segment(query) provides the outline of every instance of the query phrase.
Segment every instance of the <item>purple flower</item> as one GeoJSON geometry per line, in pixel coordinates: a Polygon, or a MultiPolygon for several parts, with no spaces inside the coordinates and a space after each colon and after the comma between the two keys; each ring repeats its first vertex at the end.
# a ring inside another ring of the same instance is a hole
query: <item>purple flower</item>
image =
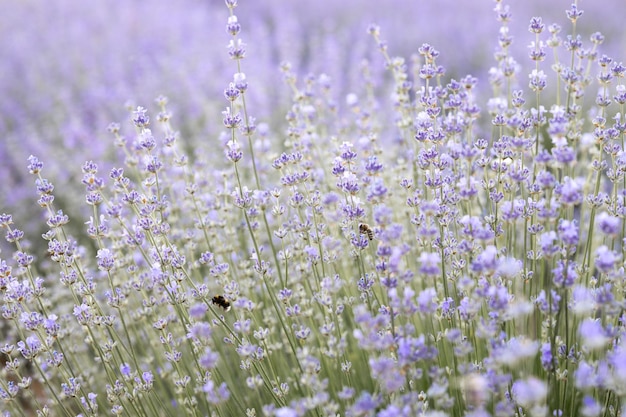
{"type": "Polygon", "coordinates": [[[582,189],[581,184],[577,181],[569,177],[565,177],[563,181],[560,185],[556,187],[555,193],[560,196],[560,202],[566,205],[576,205],[581,203],[583,198],[582,189]]]}
{"type": "Polygon", "coordinates": [[[377,413],[377,417],[399,417],[407,415],[406,413],[401,410],[396,406],[392,404],[377,413]]]}
{"type": "Polygon", "coordinates": [[[582,285],[578,285],[573,288],[572,293],[572,310],[575,314],[582,315],[588,314],[597,308],[597,304],[594,295],[590,289],[582,285]]]}
{"type": "Polygon", "coordinates": [[[324,195],[322,201],[324,205],[330,205],[335,203],[339,201],[340,199],[340,195],[332,191],[324,195]]]}
{"type": "Polygon", "coordinates": [[[97,253],[98,265],[100,269],[105,271],[109,271],[113,268],[115,264],[115,260],[113,254],[110,250],[105,248],[106,249],[99,249],[97,253]]]}
{"type": "Polygon", "coordinates": [[[601,212],[597,217],[597,222],[599,227],[602,232],[608,235],[615,235],[621,232],[620,228],[621,226],[621,221],[619,218],[612,216],[605,212],[601,212]]]}
{"type": "Polygon", "coordinates": [[[372,377],[380,383],[384,391],[389,393],[399,391],[404,385],[404,380],[400,371],[400,367],[397,366],[394,359],[386,357],[371,358],[369,361],[372,377]]]}
{"type": "Polygon", "coordinates": [[[354,388],[345,386],[338,392],[338,397],[343,400],[346,400],[354,397],[355,392],[354,388]]]}
{"type": "Polygon", "coordinates": [[[488,304],[492,312],[501,312],[506,310],[510,301],[513,297],[508,291],[506,287],[502,285],[498,285],[496,286],[490,286],[487,293],[488,299],[488,304]]]}
{"type": "Polygon", "coordinates": [[[539,349],[539,343],[524,337],[513,337],[506,343],[494,350],[492,355],[497,363],[509,366],[514,366],[521,361],[528,360],[535,357],[539,349]]]}
{"type": "Polygon", "coordinates": [[[565,165],[569,164],[576,159],[576,153],[571,147],[567,146],[558,146],[553,148],[552,152],[554,156],[556,161],[561,163],[565,165]]]}
{"type": "Polygon", "coordinates": [[[561,220],[558,225],[557,229],[559,238],[565,245],[572,246],[576,246],[578,243],[578,226],[576,221],[561,220]]]}
{"type": "Polygon", "coordinates": [[[532,33],[538,34],[542,32],[545,27],[545,26],[542,22],[542,18],[540,17],[532,17],[529,26],[529,31],[532,33]]]}
{"type": "Polygon", "coordinates": [[[541,290],[534,301],[535,303],[543,313],[547,313],[556,314],[559,310],[559,304],[561,297],[555,290],[550,290],[551,295],[552,299],[552,304],[549,304],[549,300],[545,290],[541,290]]]}
{"type": "Polygon", "coordinates": [[[556,266],[552,271],[553,275],[553,281],[556,286],[563,287],[571,287],[575,282],[578,277],[578,274],[576,270],[577,265],[575,261],[565,262],[559,259],[556,266]]]}
{"type": "Polygon", "coordinates": [[[579,363],[577,368],[574,373],[575,383],[576,388],[583,390],[595,389],[598,386],[597,381],[596,370],[589,364],[584,360],[579,363]]]}
{"type": "Polygon", "coordinates": [[[357,235],[355,232],[351,238],[351,242],[353,246],[360,250],[362,250],[368,247],[370,242],[368,236],[364,234],[358,233],[357,235]]]}
{"type": "Polygon", "coordinates": [[[346,414],[348,416],[361,416],[368,415],[372,412],[378,407],[381,402],[381,398],[378,396],[373,396],[368,392],[362,392],[360,396],[356,400],[354,404],[349,408],[346,414]]]}
{"type": "Polygon", "coordinates": [[[84,304],[74,306],[73,314],[77,319],[80,324],[85,325],[89,325],[93,319],[93,315],[91,309],[87,304],[83,303],[84,304]]]}
{"type": "Polygon", "coordinates": [[[245,44],[239,37],[238,39],[234,40],[231,39],[228,44],[228,53],[231,58],[235,60],[239,60],[244,59],[246,55],[245,44]]]}
{"type": "Polygon", "coordinates": [[[342,175],[337,183],[337,187],[341,189],[344,192],[348,194],[355,195],[359,192],[360,188],[358,181],[358,179],[355,174],[346,172],[342,175]]]}
{"type": "Polygon", "coordinates": [[[120,371],[124,377],[129,377],[131,374],[132,370],[129,364],[125,363],[124,363],[120,365],[120,371]]]}
{"type": "Polygon", "coordinates": [[[300,415],[295,409],[288,407],[282,407],[280,408],[275,410],[274,412],[274,416],[277,417],[299,417],[300,415]]]}
{"type": "Polygon", "coordinates": [[[142,390],[147,391],[151,389],[154,381],[154,377],[151,371],[143,371],[141,375],[141,379],[140,381],[138,377],[135,378],[135,382],[142,381],[140,382],[141,388],[142,390]]]}
{"type": "Polygon", "coordinates": [[[368,159],[365,165],[365,170],[371,175],[378,173],[382,170],[383,166],[378,160],[378,159],[375,155],[371,155],[368,159]]]}
{"type": "Polygon", "coordinates": [[[600,287],[595,289],[594,296],[595,301],[600,307],[607,308],[611,306],[615,300],[612,291],[612,283],[606,283],[600,287]]]}
{"type": "Polygon", "coordinates": [[[608,273],[614,268],[615,264],[619,259],[615,252],[611,250],[606,246],[602,244],[596,251],[595,265],[600,271],[604,273],[608,273]]]}
{"type": "Polygon", "coordinates": [[[622,338],[613,351],[607,354],[607,360],[612,370],[612,376],[611,380],[613,389],[618,389],[621,393],[626,385],[626,345],[622,338]]]}
{"type": "Polygon", "coordinates": [[[226,143],[225,155],[231,162],[235,163],[239,161],[243,156],[239,142],[231,140],[226,143]]]}
{"type": "Polygon", "coordinates": [[[506,221],[513,221],[517,219],[522,215],[524,210],[525,204],[524,200],[520,199],[515,199],[513,202],[509,201],[505,201],[502,205],[502,219],[506,221]]]}
{"type": "Polygon", "coordinates": [[[539,242],[541,249],[543,253],[546,257],[551,257],[556,254],[559,250],[557,235],[555,231],[550,231],[544,233],[540,235],[539,242]]]}
{"type": "Polygon", "coordinates": [[[32,335],[26,338],[26,342],[22,341],[18,341],[17,345],[18,351],[22,354],[24,358],[29,359],[33,359],[38,356],[39,353],[43,350],[43,346],[40,339],[36,336],[32,335]]]}
{"type": "Polygon", "coordinates": [[[47,335],[56,338],[60,329],[60,326],[58,322],[58,317],[54,314],[49,314],[47,318],[43,320],[43,326],[45,330],[47,335]]]}
{"type": "Polygon", "coordinates": [[[80,381],[76,378],[69,378],[68,383],[63,383],[61,384],[63,392],[63,394],[69,397],[75,397],[79,395],[80,390],[81,386],[80,381]]]}
{"type": "Polygon", "coordinates": [[[334,176],[339,176],[343,175],[346,171],[342,158],[336,157],[333,163],[332,169],[331,171],[334,176]]]}
{"type": "Polygon", "coordinates": [[[525,408],[530,408],[534,406],[543,404],[547,398],[548,390],[546,382],[535,377],[530,377],[524,380],[518,380],[513,383],[511,390],[512,396],[516,403],[525,408]]]}
{"type": "Polygon", "coordinates": [[[207,347],[202,355],[200,356],[199,363],[203,368],[209,370],[215,368],[219,359],[219,354],[211,349],[210,347],[207,347]]]}
{"type": "Polygon", "coordinates": [[[44,315],[34,311],[29,313],[23,311],[20,316],[20,322],[24,325],[26,329],[33,331],[43,324],[44,320],[44,315]]]}
{"type": "Polygon", "coordinates": [[[434,253],[422,252],[419,258],[420,264],[419,272],[426,275],[430,276],[434,276],[440,274],[440,269],[439,265],[441,261],[440,255],[438,253],[434,253]]]}
{"type": "Polygon", "coordinates": [[[540,358],[543,369],[547,371],[551,371],[554,369],[553,354],[552,356],[551,346],[549,342],[547,342],[542,345],[540,350],[541,354],[540,358]]]}
{"type": "Polygon", "coordinates": [[[536,181],[539,186],[544,189],[549,189],[553,188],[556,184],[556,180],[552,173],[549,172],[549,171],[543,170],[538,173],[536,177],[536,181]]]}
{"type": "Polygon", "coordinates": [[[224,382],[217,388],[213,380],[208,380],[203,387],[203,390],[206,394],[207,399],[210,404],[216,405],[221,403],[227,400],[230,396],[230,392],[225,382],[224,382]]]}
{"type": "Polygon", "coordinates": [[[566,10],[566,14],[568,18],[569,19],[573,21],[577,20],[577,19],[583,15],[583,10],[579,10],[576,4],[572,3],[569,10],[566,10]]]}
{"type": "Polygon", "coordinates": [[[353,151],[354,145],[350,142],[346,142],[344,141],[340,146],[339,151],[340,149],[340,156],[343,161],[347,162],[351,161],[356,158],[357,154],[353,151]]]}
{"type": "Polygon", "coordinates": [[[148,115],[147,117],[147,111],[145,108],[138,106],[134,112],[133,111],[133,116],[132,120],[135,125],[136,126],[140,128],[144,128],[148,126],[150,120],[148,115]]]}
{"type": "Polygon", "coordinates": [[[380,225],[384,225],[392,223],[393,219],[393,211],[391,208],[384,205],[377,205],[373,211],[373,216],[376,224],[380,225]]]}
{"type": "Polygon", "coordinates": [[[375,178],[369,186],[368,188],[367,199],[370,201],[380,201],[387,193],[387,188],[384,184],[384,181],[380,178],[375,178]]]}
{"type": "Polygon", "coordinates": [[[483,224],[479,218],[475,216],[464,215],[458,222],[463,226],[462,233],[468,236],[475,237],[477,231],[483,229],[483,224]]]}
{"type": "Polygon", "coordinates": [[[430,314],[435,312],[437,308],[437,301],[436,303],[437,295],[435,288],[428,288],[420,292],[417,299],[418,308],[421,313],[430,314]]]}
{"type": "Polygon", "coordinates": [[[507,278],[515,278],[522,269],[523,263],[521,260],[510,257],[508,257],[499,260],[497,268],[497,273],[501,276],[507,278]]]}
{"type": "Polygon", "coordinates": [[[591,396],[585,395],[582,400],[582,405],[580,411],[582,417],[599,417],[602,412],[602,406],[591,396]]]}
{"type": "Polygon", "coordinates": [[[208,309],[207,305],[203,303],[197,303],[189,307],[189,313],[190,317],[197,320],[203,318],[206,313],[208,309]]]}
{"type": "MultiPolygon", "coordinates": [[[[542,71],[538,71],[534,68],[528,76],[530,80],[529,82],[529,86],[532,91],[541,91],[546,87],[547,83],[547,78],[546,74],[542,71]]],[[[531,53],[534,59],[538,59],[541,57],[538,55],[534,55],[534,48],[531,53]]]]}
{"type": "Polygon", "coordinates": [[[239,113],[233,114],[232,113],[231,107],[227,107],[225,111],[222,112],[223,118],[223,123],[225,128],[232,129],[236,129],[241,125],[242,121],[241,115],[239,113]]]}
{"type": "Polygon", "coordinates": [[[211,326],[207,323],[203,322],[199,322],[193,324],[190,328],[186,338],[190,338],[195,340],[202,339],[209,340],[212,333],[211,326]]]}
{"type": "Polygon", "coordinates": [[[52,351],[49,358],[46,362],[48,366],[55,368],[59,367],[63,364],[64,360],[64,356],[63,354],[56,351],[52,351]]]}
{"type": "Polygon", "coordinates": [[[240,94],[240,90],[236,88],[234,83],[230,82],[228,87],[224,90],[224,96],[228,101],[233,102],[235,101],[239,98],[240,94]]]}
{"type": "Polygon", "coordinates": [[[398,347],[398,362],[400,366],[410,365],[418,361],[428,361],[436,358],[438,352],[436,348],[428,345],[425,340],[425,336],[423,334],[418,337],[402,337],[397,341],[398,347]]]}
{"type": "Polygon", "coordinates": [[[595,350],[603,348],[608,341],[605,330],[603,329],[602,324],[598,321],[587,317],[579,326],[578,332],[582,339],[582,346],[589,350],[595,350]]]}
{"type": "Polygon", "coordinates": [[[5,238],[7,242],[11,242],[12,243],[20,241],[24,236],[24,232],[18,229],[15,229],[7,231],[5,238]]]}
{"type": "Polygon", "coordinates": [[[29,163],[27,167],[30,173],[35,175],[39,173],[43,167],[43,163],[36,157],[32,155],[31,154],[28,158],[29,163]]]}
{"type": "Polygon", "coordinates": [[[345,216],[350,220],[356,220],[361,219],[364,215],[365,217],[365,211],[358,203],[354,205],[348,204],[343,204],[341,208],[345,216]]]}
{"type": "Polygon", "coordinates": [[[472,270],[479,272],[483,272],[487,271],[491,272],[495,271],[499,264],[498,257],[498,252],[496,247],[492,245],[489,245],[478,255],[476,259],[472,264],[472,270]]]}

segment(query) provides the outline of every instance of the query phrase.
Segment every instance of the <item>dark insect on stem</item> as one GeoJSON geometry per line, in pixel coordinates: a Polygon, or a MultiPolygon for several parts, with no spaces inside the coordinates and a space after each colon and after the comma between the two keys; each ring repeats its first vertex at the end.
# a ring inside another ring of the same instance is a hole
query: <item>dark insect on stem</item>
{"type": "Polygon", "coordinates": [[[229,311],[231,307],[231,303],[223,296],[221,295],[217,295],[212,298],[212,300],[213,304],[217,305],[223,308],[225,311],[229,311]]]}

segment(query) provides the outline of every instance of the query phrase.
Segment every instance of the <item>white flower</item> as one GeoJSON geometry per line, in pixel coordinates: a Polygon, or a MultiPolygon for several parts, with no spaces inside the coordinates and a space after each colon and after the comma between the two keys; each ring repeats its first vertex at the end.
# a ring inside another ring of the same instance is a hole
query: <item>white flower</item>
{"type": "Polygon", "coordinates": [[[357,95],[353,93],[349,93],[346,97],[346,104],[350,107],[352,107],[358,105],[359,100],[357,95]]]}

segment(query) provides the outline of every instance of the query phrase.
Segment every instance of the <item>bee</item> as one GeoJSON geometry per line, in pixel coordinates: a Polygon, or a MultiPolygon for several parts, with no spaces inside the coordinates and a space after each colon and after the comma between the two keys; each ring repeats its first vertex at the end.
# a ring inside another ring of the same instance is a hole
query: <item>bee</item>
{"type": "Polygon", "coordinates": [[[373,231],[368,224],[364,223],[360,223],[359,226],[359,233],[367,235],[367,236],[370,241],[373,240],[374,235],[373,232],[373,231]]]}
{"type": "Polygon", "coordinates": [[[212,298],[212,303],[221,307],[226,311],[229,311],[231,307],[231,303],[223,296],[221,295],[217,295],[212,298]]]}

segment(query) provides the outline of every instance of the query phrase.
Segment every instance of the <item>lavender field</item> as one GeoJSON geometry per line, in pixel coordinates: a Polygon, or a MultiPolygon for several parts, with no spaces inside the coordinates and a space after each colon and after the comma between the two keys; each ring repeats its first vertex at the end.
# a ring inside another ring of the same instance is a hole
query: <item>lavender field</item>
{"type": "Polygon", "coordinates": [[[283,0],[79,1],[0,0],[0,161],[0,416],[261,416],[274,417],[327,416],[626,417],[626,276],[624,265],[626,198],[626,34],[623,30],[626,5],[622,0],[585,1],[331,0],[292,2],[283,0]]]}

